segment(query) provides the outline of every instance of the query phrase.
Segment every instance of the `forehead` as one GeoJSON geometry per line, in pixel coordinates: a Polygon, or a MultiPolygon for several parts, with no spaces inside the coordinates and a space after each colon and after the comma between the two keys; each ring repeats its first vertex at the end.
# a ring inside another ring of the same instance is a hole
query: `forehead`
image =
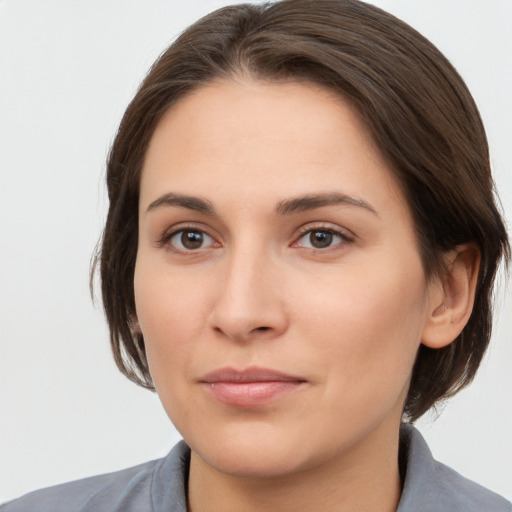
{"type": "Polygon", "coordinates": [[[149,202],[166,188],[170,191],[188,192],[193,189],[200,193],[216,193],[219,188],[241,198],[246,193],[263,200],[271,194],[290,196],[308,192],[313,187],[327,191],[341,186],[340,192],[357,195],[363,192],[373,195],[384,195],[401,203],[405,203],[397,182],[366,127],[350,103],[330,90],[310,83],[288,82],[217,81],[196,90],[172,107],[164,116],[155,130],[147,152],[141,180],[141,202],[149,202]]]}

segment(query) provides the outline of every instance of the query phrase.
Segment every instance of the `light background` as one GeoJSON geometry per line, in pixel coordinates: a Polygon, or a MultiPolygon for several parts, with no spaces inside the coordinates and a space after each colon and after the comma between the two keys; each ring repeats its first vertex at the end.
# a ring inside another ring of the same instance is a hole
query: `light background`
{"type": "MultiPolygon", "coordinates": [[[[164,455],[178,439],[155,395],[131,384],[118,373],[109,353],[108,336],[101,309],[92,305],[88,293],[88,262],[105,218],[106,198],[103,182],[106,153],[122,113],[150,64],[172,39],[199,16],[228,2],[209,0],[87,0],[0,0],[0,502],[40,487],[122,468],[164,455]]],[[[433,41],[453,62],[467,82],[478,103],[488,131],[495,176],[508,219],[512,216],[512,65],[512,0],[373,0],[378,5],[404,19],[433,41]]],[[[475,383],[451,402],[437,421],[428,418],[419,424],[436,457],[471,478],[512,499],[512,457],[511,367],[512,293],[503,286],[498,296],[501,306],[492,346],[475,383]]]]}

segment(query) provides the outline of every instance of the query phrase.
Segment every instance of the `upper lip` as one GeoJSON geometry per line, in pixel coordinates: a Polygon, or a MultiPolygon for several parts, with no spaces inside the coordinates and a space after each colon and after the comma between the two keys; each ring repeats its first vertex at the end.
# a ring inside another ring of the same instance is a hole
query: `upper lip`
{"type": "Polygon", "coordinates": [[[264,382],[274,382],[278,381],[285,382],[304,382],[307,380],[298,376],[271,369],[253,366],[240,370],[229,367],[220,368],[206,374],[200,379],[201,382],[206,383],[230,382],[239,383],[264,382]]]}

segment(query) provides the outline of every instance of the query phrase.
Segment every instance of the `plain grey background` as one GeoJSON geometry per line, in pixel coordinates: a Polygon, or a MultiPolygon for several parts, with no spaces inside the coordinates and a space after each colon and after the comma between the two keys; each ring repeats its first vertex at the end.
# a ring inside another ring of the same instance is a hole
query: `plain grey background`
{"type": "MultiPolygon", "coordinates": [[[[229,2],[208,0],[35,0],[0,0],[0,502],[40,487],[129,466],[165,454],[179,437],[165,415],[156,396],[131,384],[117,372],[109,352],[108,335],[101,309],[92,305],[88,293],[88,265],[105,216],[106,198],[103,183],[104,161],[120,117],[149,65],[175,36],[198,17],[229,2]]],[[[376,0],[372,1],[413,25],[431,40],[450,58],[467,82],[479,106],[488,131],[495,177],[508,220],[512,215],[512,57],[512,0],[376,0]]],[[[512,499],[512,457],[511,366],[512,292],[503,284],[497,296],[500,307],[493,342],[475,383],[450,402],[436,422],[431,415],[419,423],[436,457],[471,478],[512,499]]]]}

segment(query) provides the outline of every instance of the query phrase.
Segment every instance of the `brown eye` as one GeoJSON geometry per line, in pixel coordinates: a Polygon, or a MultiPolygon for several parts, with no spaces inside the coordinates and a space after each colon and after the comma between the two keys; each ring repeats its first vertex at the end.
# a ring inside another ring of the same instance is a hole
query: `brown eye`
{"type": "Polygon", "coordinates": [[[309,236],[310,242],[313,247],[318,248],[325,248],[330,246],[333,238],[333,234],[329,232],[323,231],[312,231],[309,236]]]}
{"type": "Polygon", "coordinates": [[[189,231],[184,231],[181,235],[180,240],[183,246],[188,249],[195,249],[200,248],[203,242],[203,234],[199,232],[189,231]]]}
{"type": "Polygon", "coordinates": [[[349,241],[346,237],[336,231],[323,229],[313,229],[305,232],[299,240],[299,244],[300,246],[312,249],[327,249],[333,246],[341,244],[349,241]]]}
{"type": "Polygon", "coordinates": [[[181,251],[191,251],[211,246],[214,241],[210,236],[203,232],[198,230],[184,229],[174,233],[170,239],[170,243],[176,248],[181,251]]]}

